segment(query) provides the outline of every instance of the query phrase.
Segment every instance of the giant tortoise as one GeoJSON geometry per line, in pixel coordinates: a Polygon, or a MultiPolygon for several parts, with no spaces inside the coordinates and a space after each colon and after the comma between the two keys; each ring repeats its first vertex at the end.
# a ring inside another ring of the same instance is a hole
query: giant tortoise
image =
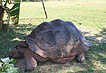
{"type": "Polygon", "coordinates": [[[16,45],[14,51],[13,49],[11,56],[10,54],[10,58],[21,59],[25,58],[26,63],[26,67],[25,69],[26,71],[30,71],[37,67],[37,62],[41,62],[50,61],[57,63],[66,63],[72,61],[73,59],[77,59],[75,60],[81,63],[85,60],[84,52],[86,52],[92,44],[88,41],[85,38],[72,22],[67,21],[63,21],[59,19],[55,19],[57,20],[54,20],[50,22],[44,22],[42,23],[38,26],[28,35],[24,36],[25,41],[18,42],[20,43],[16,45]]]}

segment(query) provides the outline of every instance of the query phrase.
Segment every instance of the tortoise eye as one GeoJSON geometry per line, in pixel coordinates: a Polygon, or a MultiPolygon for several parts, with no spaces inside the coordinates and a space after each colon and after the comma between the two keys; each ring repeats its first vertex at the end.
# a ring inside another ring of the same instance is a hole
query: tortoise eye
{"type": "Polygon", "coordinates": [[[19,47],[17,45],[13,48],[17,49],[19,47]]]}
{"type": "Polygon", "coordinates": [[[21,46],[21,48],[27,48],[29,46],[21,46]]]}

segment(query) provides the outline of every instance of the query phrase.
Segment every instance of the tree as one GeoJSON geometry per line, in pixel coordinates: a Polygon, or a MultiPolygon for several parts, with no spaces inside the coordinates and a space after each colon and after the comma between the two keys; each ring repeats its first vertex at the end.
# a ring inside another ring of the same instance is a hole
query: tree
{"type": "Polygon", "coordinates": [[[0,0],[0,31],[2,31],[3,28],[6,28],[7,31],[9,30],[9,24],[10,24],[10,17],[13,23],[16,26],[18,25],[18,22],[19,22],[19,11],[20,11],[20,3],[21,1],[20,0],[14,0],[14,1],[11,0],[7,0],[4,2],[2,0],[0,0]],[[7,17],[7,24],[5,26],[3,22],[3,16],[4,16],[4,12],[6,12],[7,14],[9,16],[7,17]],[[14,5],[12,6],[12,8],[7,7],[7,2],[8,4],[12,4],[12,2],[14,2],[14,5]],[[11,2],[12,1],[12,2],[11,2]],[[4,4],[3,3],[4,3],[4,4]]]}
{"type": "Polygon", "coordinates": [[[1,6],[2,6],[2,0],[0,0],[0,30],[1,32],[3,21],[4,10],[1,6]]]}

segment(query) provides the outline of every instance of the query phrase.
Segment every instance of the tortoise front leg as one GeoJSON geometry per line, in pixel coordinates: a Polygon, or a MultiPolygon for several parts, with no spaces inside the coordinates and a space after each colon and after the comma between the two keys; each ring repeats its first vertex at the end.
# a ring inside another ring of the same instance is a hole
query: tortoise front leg
{"type": "Polygon", "coordinates": [[[26,66],[25,71],[30,71],[34,70],[37,66],[37,62],[35,58],[34,57],[33,58],[34,54],[31,50],[27,49],[25,52],[25,56],[26,66]]]}
{"type": "Polygon", "coordinates": [[[81,63],[85,61],[85,57],[84,53],[80,53],[82,54],[78,54],[76,57],[76,61],[79,63],[81,63]]]}

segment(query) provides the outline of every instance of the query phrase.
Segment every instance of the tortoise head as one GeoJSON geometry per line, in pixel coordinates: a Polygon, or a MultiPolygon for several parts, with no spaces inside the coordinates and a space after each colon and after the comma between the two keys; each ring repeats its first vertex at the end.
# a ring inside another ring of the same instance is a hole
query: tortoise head
{"type": "Polygon", "coordinates": [[[14,50],[12,52],[9,57],[11,60],[11,58],[18,59],[23,59],[24,58],[24,54],[26,50],[27,48],[28,50],[28,46],[26,42],[24,41],[20,42],[18,42],[20,43],[16,45],[14,50]]]}
{"type": "Polygon", "coordinates": [[[82,42],[83,41],[76,43],[74,48],[76,48],[76,52],[78,53],[82,53],[86,52],[89,48],[90,47],[92,46],[92,42],[90,42],[86,40],[85,40],[82,42]]]}

